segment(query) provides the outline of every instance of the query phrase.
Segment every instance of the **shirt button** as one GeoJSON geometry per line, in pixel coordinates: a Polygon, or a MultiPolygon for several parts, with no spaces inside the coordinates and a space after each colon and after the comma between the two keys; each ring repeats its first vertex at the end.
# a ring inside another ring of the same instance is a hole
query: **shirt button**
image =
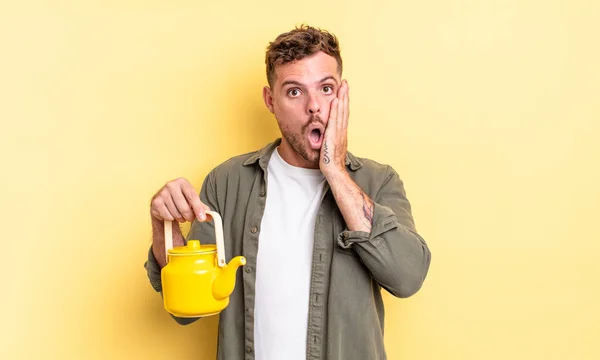
{"type": "Polygon", "coordinates": [[[252,349],[249,345],[247,348],[246,346],[246,351],[247,353],[251,353],[252,351],[252,349]]]}
{"type": "Polygon", "coordinates": [[[248,266],[246,266],[245,269],[246,273],[250,273],[252,270],[252,268],[248,266]]]}
{"type": "Polygon", "coordinates": [[[264,197],[266,194],[264,190],[260,192],[260,197],[264,197]]]}
{"type": "Polygon", "coordinates": [[[256,227],[252,227],[250,231],[251,231],[252,235],[253,234],[257,233],[258,229],[256,227]]]}

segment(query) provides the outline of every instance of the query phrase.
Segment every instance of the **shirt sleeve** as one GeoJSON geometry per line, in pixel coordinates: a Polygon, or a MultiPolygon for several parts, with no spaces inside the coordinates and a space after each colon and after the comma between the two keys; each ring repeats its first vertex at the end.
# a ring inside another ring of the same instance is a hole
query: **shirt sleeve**
{"type": "Polygon", "coordinates": [[[147,275],[151,285],[156,292],[162,292],[161,275],[160,268],[155,258],[152,249],[151,245],[148,252],[148,256],[147,260],[144,265],[145,269],[146,269],[147,275]]]}
{"type": "Polygon", "coordinates": [[[337,242],[340,247],[354,250],[379,284],[395,296],[405,298],[414,294],[421,288],[428,271],[431,259],[431,253],[424,239],[417,233],[411,212],[411,208],[402,182],[398,174],[389,166],[386,179],[374,198],[373,224],[370,233],[359,231],[343,231],[338,235],[337,242]]]}

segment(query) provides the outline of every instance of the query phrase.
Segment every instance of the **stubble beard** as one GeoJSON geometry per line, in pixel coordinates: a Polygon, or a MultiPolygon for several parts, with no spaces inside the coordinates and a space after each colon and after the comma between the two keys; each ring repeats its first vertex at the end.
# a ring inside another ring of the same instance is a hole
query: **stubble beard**
{"type": "Polygon", "coordinates": [[[290,131],[283,131],[282,127],[282,133],[287,142],[289,143],[293,150],[305,160],[313,165],[318,163],[320,155],[320,150],[313,150],[308,144],[306,137],[306,131],[309,126],[315,123],[320,123],[324,125],[322,119],[317,115],[311,115],[309,120],[301,129],[300,133],[290,133],[290,131]]]}

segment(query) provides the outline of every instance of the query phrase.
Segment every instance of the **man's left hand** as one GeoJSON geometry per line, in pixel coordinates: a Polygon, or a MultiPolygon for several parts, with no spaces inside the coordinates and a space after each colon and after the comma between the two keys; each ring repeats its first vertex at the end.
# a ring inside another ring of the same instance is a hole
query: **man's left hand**
{"type": "Polygon", "coordinates": [[[346,172],[345,164],[347,149],[347,132],[349,113],[349,89],[347,81],[344,80],[338,91],[337,97],[331,101],[330,112],[327,127],[325,131],[323,144],[321,149],[320,168],[326,178],[338,174],[342,174],[346,172]]]}

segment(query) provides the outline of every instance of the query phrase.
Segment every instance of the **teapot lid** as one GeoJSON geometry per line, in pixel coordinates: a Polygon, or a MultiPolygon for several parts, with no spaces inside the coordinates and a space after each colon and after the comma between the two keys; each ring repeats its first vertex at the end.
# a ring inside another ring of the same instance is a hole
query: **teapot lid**
{"type": "Polygon", "coordinates": [[[216,251],[216,245],[212,244],[208,245],[201,245],[199,240],[189,240],[186,246],[175,247],[169,250],[169,254],[178,255],[188,255],[195,254],[212,253],[216,251]]]}

